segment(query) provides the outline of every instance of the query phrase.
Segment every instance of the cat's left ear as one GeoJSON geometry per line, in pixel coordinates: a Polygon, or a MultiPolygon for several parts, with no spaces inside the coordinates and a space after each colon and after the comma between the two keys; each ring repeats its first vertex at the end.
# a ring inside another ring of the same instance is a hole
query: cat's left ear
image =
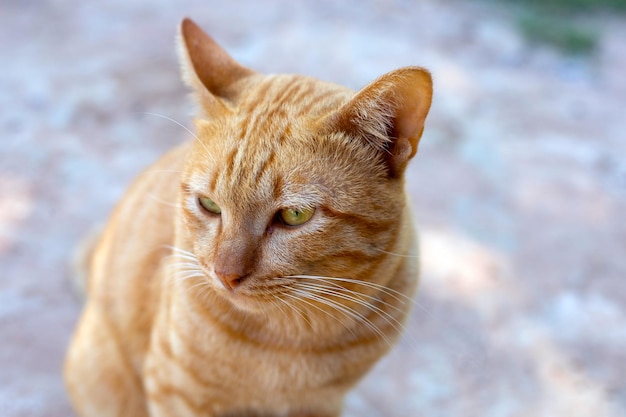
{"type": "Polygon", "coordinates": [[[183,78],[189,86],[194,89],[202,107],[210,113],[223,108],[227,105],[236,101],[239,93],[235,84],[242,79],[255,74],[255,72],[239,64],[191,19],[186,18],[180,23],[179,38],[179,48],[183,78]]]}
{"type": "Polygon", "coordinates": [[[326,120],[327,126],[334,130],[339,130],[366,142],[385,153],[389,165],[390,173],[393,177],[401,177],[409,160],[416,154],[432,99],[432,79],[428,71],[419,67],[406,67],[385,74],[359,91],[352,99],[326,120]]]}

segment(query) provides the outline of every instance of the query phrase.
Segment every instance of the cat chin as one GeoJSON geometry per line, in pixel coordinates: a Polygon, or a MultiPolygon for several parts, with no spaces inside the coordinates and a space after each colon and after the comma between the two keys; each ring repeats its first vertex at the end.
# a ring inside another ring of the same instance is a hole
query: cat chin
{"type": "Polygon", "coordinates": [[[267,308],[270,303],[264,302],[253,295],[240,290],[240,289],[231,290],[227,289],[220,285],[214,287],[214,293],[220,298],[226,301],[239,311],[249,313],[261,313],[267,310],[267,308]]]}

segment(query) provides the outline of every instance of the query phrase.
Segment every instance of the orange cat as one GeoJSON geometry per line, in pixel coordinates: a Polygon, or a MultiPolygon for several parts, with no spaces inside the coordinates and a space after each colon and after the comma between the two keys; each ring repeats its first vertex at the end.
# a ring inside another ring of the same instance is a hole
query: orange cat
{"type": "Polygon", "coordinates": [[[90,256],[86,305],[69,349],[65,369],[68,390],[78,415],[103,417],[188,416],[339,416],[345,394],[398,339],[417,283],[416,247],[404,185],[404,168],[416,152],[433,94],[430,75],[418,66],[391,71],[357,93],[336,85],[296,75],[261,75],[239,65],[188,18],[181,24],[181,47],[184,76],[200,103],[196,139],[169,152],[137,179],[118,206],[90,256]]]}

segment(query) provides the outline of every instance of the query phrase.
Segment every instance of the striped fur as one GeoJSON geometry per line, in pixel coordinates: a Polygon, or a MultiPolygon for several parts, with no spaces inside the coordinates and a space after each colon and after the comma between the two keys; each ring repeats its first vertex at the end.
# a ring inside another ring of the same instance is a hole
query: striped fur
{"type": "Polygon", "coordinates": [[[169,152],[139,177],[116,208],[91,257],[87,301],[67,355],[64,378],[77,413],[82,416],[273,416],[339,416],[345,394],[397,340],[411,304],[410,300],[417,283],[416,246],[404,189],[404,168],[417,149],[432,95],[429,73],[414,66],[389,73],[358,92],[302,76],[286,75],[263,76],[238,65],[189,19],[181,25],[181,50],[184,78],[192,88],[200,106],[195,139],[169,152]],[[283,208],[316,209],[309,222],[289,227],[278,219],[283,208]],[[221,214],[208,213],[199,203],[199,197],[208,197],[221,208],[221,214]]]}

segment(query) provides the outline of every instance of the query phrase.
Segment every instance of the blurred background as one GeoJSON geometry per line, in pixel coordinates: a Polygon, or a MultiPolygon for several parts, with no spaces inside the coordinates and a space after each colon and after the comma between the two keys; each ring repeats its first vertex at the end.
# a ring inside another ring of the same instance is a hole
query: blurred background
{"type": "Polygon", "coordinates": [[[0,417],[72,417],[60,376],[62,356],[81,307],[70,291],[68,259],[79,239],[105,218],[131,179],[164,151],[190,137],[174,122],[144,113],[157,113],[190,126],[191,106],[179,77],[174,38],[179,20],[190,15],[240,62],[259,71],[302,73],[358,89],[384,72],[406,65],[423,65],[433,72],[436,94],[419,151],[408,172],[408,184],[421,230],[423,279],[406,337],[347,398],[346,417],[428,416],[463,417],[553,416],[596,417],[626,415],[626,74],[626,0],[566,0],[554,1],[472,0],[252,1],[0,0],[0,417]]]}

